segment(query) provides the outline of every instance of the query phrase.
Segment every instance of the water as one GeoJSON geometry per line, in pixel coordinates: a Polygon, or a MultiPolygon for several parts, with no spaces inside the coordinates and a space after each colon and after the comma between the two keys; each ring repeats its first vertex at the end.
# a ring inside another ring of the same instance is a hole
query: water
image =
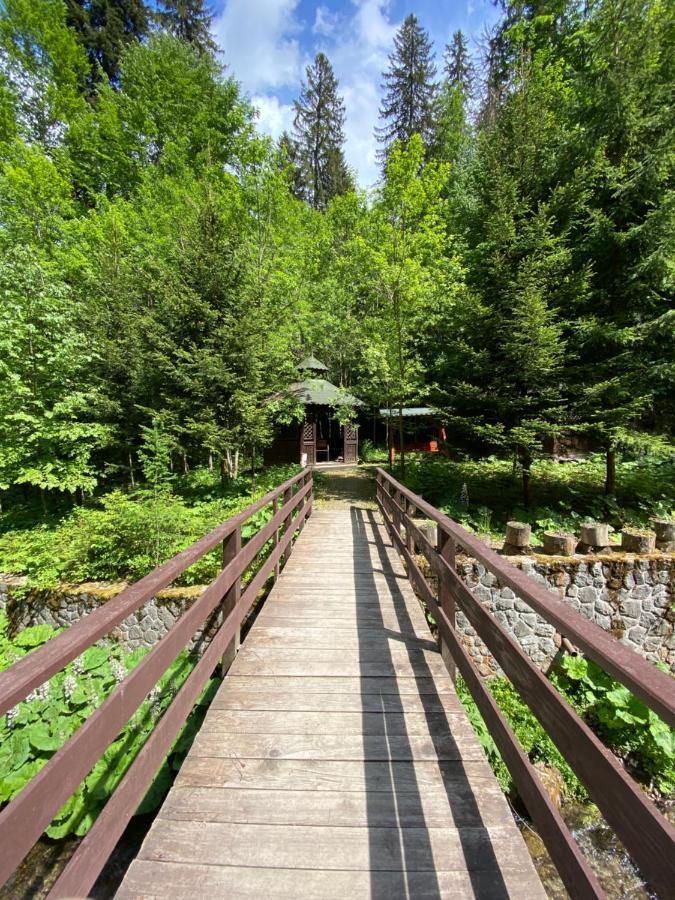
{"type": "MultiPolygon", "coordinates": [[[[0,890],[0,900],[43,900],[47,895],[80,843],[80,838],[70,836],[57,841],[42,837],[36,844],[13,875],[0,890]]],[[[113,897],[122,880],[127,868],[138,852],[142,842],[154,818],[153,814],[133,817],[118,844],[88,896],[97,900],[108,900],[113,897]]]]}
{"type": "MultiPolygon", "coordinates": [[[[570,804],[563,807],[562,816],[598,878],[604,891],[611,900],[655,900],[656,895],[648,890],[638,871],[632,863],[613,831],[601,817],[596,808],[570,804]]],[[[539,835],[531,824],[519,818],[519,826],[546,891],[551,900],[566,900],[569,896],[563,885],[539,835]]],[[[672,810],[665,813],[672,819],[672,810]]]]}

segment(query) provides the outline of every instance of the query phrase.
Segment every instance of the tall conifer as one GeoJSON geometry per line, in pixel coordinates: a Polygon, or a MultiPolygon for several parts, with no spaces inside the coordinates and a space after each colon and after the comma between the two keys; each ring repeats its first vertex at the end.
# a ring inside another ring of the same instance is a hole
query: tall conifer
{"type": "Polygon", "coordinates": [[[78,39],[86,51],[91,67],[91,73],[87,81],[89,90],[93,91],[99,79],[99,67],[105,73],[112,84],[118,83],[120,58],[125,47],[132,41],[141,39],[147,34],[149,26],[148,10],[143,0],[67,0],[67,22],[76,31],[78,39]]]}
{"type": "Polygon", "coordinates": [[[433,58],[433,48],[428,34],[414,15],[408,15],[394,38],[394,51],[389,58],[389,68],[383,73],[385,94],[380,111],[382,126],[376,129],[376,135],[382,146],[380,157],[385,162],[392,143],[397,140],[407,144],[413,134],[419,133],[426,147],[430,146],[433,138],[436,89],[435,78],[436,70],[433,58]]]}
{"type": "Polygon", "coordinates": [[[294,130],[295,154],[299,167],[299,182],[301,195],[313,208],[324,208],[331,198],[350,189],[352,182],[343,155],[345,110],[343,98],[338,94],[338,83],[329,60],[323,53],[318,53],[312,65],[308,66],[300,97],[294,104],[295,109],[294,130]]]}
{"type": "Polygon", "coordinates": [[[192,44],[201,52],[213,52],[217,49],[210,30],[213,15],[204,5],[204,0],[159,0],[159,8],[156,17],[160,25],[176,37],[192,44]]]}

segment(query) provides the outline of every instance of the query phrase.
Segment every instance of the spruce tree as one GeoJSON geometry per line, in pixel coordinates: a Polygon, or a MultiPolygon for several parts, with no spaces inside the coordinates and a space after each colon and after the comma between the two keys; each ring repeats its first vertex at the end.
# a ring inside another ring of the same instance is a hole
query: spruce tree
{"type": "Polygon", "coordinates": [[[376,135],[382,146],[379,157],[385,162],[392,144],[397,139],[406,145],[414,133],[419,133],[427,149],[432,142],[434,129],[434,112],[436,92],[435,76],[436,70],[433,58],[433,49],[428,33],[420,24],[416,16],[408,15],[394,38],[394,51],[389,58],[389,68],[383,73],[385,96],[379,112],[383,125],[376,129],[376,135]]]}
{"type": "Polygon", "coordinates": [[[439,90],[436,105],[434,136],[431,154],[434,158],[455,165],[465,153],[470,136],[467,111],[467,106],[473,90],[474,67],[468,52],[466,41],[462,31],[455,31],[452,42],[446,46],[444,77],[439,90]]]}
{"type": "Polygon", "coordinates": [[[452,42],[446,46],[444,71],[448,82],[453,86],[461,89],[466,97],[470,97],[472,91],[475,72],[474,66],[471,60],[467,46],[466,39],[462,31],[458,30],[453,35],[452,42]]]}
{"type": "Polygon", "coordinates": [[[301,196],[313,207],[318,209],[325,208],[332,197],[346,192],[353,185],[343,155],[345,110],[343,98],[338,94],[338,83],[329,60],[323,53],[318,53],[313,64],[306,68],[307,81],[303,83],[299,100],[295,101],[294,138],[295,150],[300,171],[301,196]]]}
{"type": "Polygon", "coordinates": [[[91,67],[91,72],[87,80],[88,92],[93,92],[100,77],[100,69],[104,72],[113,85],[118,84],[120,58],[125,47],[132,41],[141,39],[147,34],[149,25],[148,10],[143,0],[67,0],[67,22],[76,31],[79,41],[86,51],[91,67]]]}
{"type": "Polygon", "coordinates": [[[201,52],[214,52],[217,48],[210,31],[212,15],[208,8],[204,8],[204,0],[158,0],[159,8],[156,14],[156,18],[160,25],[176,37],[192,44],[201,52]]]}

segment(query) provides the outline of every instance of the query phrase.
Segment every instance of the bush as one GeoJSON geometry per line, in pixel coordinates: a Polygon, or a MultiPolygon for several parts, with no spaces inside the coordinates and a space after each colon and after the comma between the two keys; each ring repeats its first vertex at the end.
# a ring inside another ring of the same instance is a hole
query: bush
{"type": "Polygon", "coordinates": [[[545,530],[574,531],[587,519],[606,521],[618,530],[625,525],[648,526],[652,517],[671,517],[675,512],[675,468],[667,458],[644,458],[617,463],[617,496],[604,496],[604,458],[596,455],[584,461],[560,463],[549,459],[536,460],[532,469],[532,507],[528,510],[522,509],[520,477],[514,473],[512,461],[493,457],[481,460],[452,461],[435,454],[418,454],[408,457],[405,480],[407,486],[469,529],[489,532],[503,537],[505,523],[513,518],[531,524],[535,537],[540,538],[545,530]]]}
{"type": "MultiPolygon", "coordinates": [[[[51,587],[63,581],[78,582],[93,580],[136,580],[187,547],[298,470],[297,466],[276,468],[263,472],[254,488],[250,479],[221,496],[189,500],[171,493],[156,495],[146,489],[128,493],[116,490],[102,496],[94,505],[76,508],[58,522],[9,531],[0,537],[0,571],[28,575],[31,586],[51,587]]],[[[221,568],[221,550],[217,548],[193,566],[178,579],[177,584],[209,583],[221,568]]],[[[267,520],[271,514],[269,510],[258,514],[243,530],[244,541],[267,520]]],[[[207,478],[200,471],[188,488],[188,494],[206,493],[207,478]]],[[[216,491],[212,478],[211,488],[216,491]]]]}
{"type": "MultiPolygon", "coordinates": [[[[90,648],[6,714],[0,724],[0,803],[4,804],[21,791],[121,680],[147,654],[147,649],[125,654],[118,645],[99,644],[90,648]]],[[[140,750],[159,719],[193,668],[194,659],[182,651],[82,783],[61,809],[45,833],[52,838],[61,838],[68,834],[85,835],[140,750]]],[[[206,688],[163,763],[137,812],[150,812],[160,804],[198,729],[217,684],[213,679],[206,688]]],[[[44,625],[29,627],[11,640],[7,635],[7,619],[0,613],[0,671],[54,636],[58,631],[44,625]]]]}
{"type": "Polygon", "coordinates": [[[359,454],[362,460],[367,463],[377,463],[386,464],[388,461],[388,455],[386,447],[376,446],[371,439],[365,439],[359,443],[359,454]]]}
{"type": "MultiPolygon", "coordinates": [[[[564,657],[558,670],[551,674],[551,681],[561,693],[605,743],[630,766],[635,776],[650,789],[665,797],[671,797],[675,789],[675,732],[625,688],[615,681],[593,662],[582,657],[564,657]]],[[[523,749],[533,763],[541,761],[556,768],[562,776],[568,796],[581,800],[588,800],[585,789],[527,705],[506,677],[494,677],[486,683],[523,749]]],[[[509,794],[516,794],[515,785],[464,681],[458,676],[457,692],[502,789],[509,794]]]]}

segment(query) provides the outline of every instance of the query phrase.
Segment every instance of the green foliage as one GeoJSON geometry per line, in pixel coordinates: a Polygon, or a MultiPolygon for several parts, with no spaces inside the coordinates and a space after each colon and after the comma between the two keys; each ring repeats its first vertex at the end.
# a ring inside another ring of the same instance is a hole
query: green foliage
{"type": "Polygon", "coordinates": [[[323,209],[334,196],[345,193],[352,188],[351,177],[347,169],[343,153],[345,112],[343,98],[338,95],[338,83],[329,60],[323,53],[318,53],[312,65],[306,67],[306,81],[303,85],[300,97],[294,104],[294,145],[291,150],[298,167],[297,180],[297,195],[305,199],[314,209],[323,209]]]}
{"type": "Polygon", "coordinates": [[[410,459],[405,479],[410,488],[470,529],[503,537],[505,522],[514,518],[531,524],[536,538],[547,530],[575,531],[586,520],[608,521],[618,532],[624,525],[649,526],[652,516],[670,517],[675,513],[675,479],[670,454],[621,460],[617,465],[619,487],[616,497],[608,497],[603,494],[604,460],[598,455],[583,461],[562,463],[539,458],[532,466],[533,494],[530,510],[522,509],[518,480],[512,461],[492,457],[478,461],[468,460],[453,462],[437,455],[421,454],[410,459]],[[463,504],[461,497],[465,484],[470,503],[463,504]]]}
{"type": "Polygon", "coordinates": [[[554,673],[552,679],[557,688],[570,700],[579,714],[585,719],[608,746],[627,761],[638,777],[661,794],[671,797],[675,791],[675,729],[670,728],[652,711],[626,688],[615,681],[591,660],[580,656],[563,658],[559,671],[554,673]]]}
{"type": "MultiPolygon", "coordinates": [[[[608,747],[624,759],[638,779],[664,797],[672,796],[675,789],[675,732],[625,688],[614,681],[593,662],[582,657],[565,656],[561,661],[560,668],[551,675],[552,682],[608,747]]],[[[490,691],[524,751],[533,763],[542,762],[554,767],[561,775],[569,798],[588,800],[585,789],[536,718],[507,678],[494,676],[487,683],[490,691]]],[[[506,793],[514,794],[516,790],[508,770],[461,676],[457,682],[458,695],[502,788],[506,793]]]]}
{"type": "MultiPolygon", "coordinates": [[[[505,677],[494,677],[487,682],[490,691],[524,751],[533,763],[542,762],[555,767],[562,776],[568,797],[587,800],[586,792],[565,760],[510,682],[505,677]]],[[[457,681],[457,692],[504,793],[515,794],[516,788],[484,721],[477,708],[463,679],[459,677],[457,681]]]]}
{"type": "MultiPolygon", "coordinates": [[[[220,488],[218,476],[206,470],[192,473],[188,483],[181,486],[186,496],[159,494],[143,489],[136,493],[127,493],[117,490],[104,494],[96,505],[77,507],[59,521],[30,528],[15,528],[0,535],[0,571],[29,575],[29,585],[39,587],[53,587],[62,581],[76,583],[93,580],[136,580],[178,553],[293,474],[298,467],[276,467],[258,479],[253,489],[249,480],[243,479],[238,491],[225,492],[220,488]]],[[[185,572],[176,583],[188,585],[209,583],[216,576],[222,565],[220,550],[213,550],[185,572]]],[[[262,511],[242,532],[245,540],[269,518],[269,511],[262,511]]]]}
{"type": "Polygon", "coordinates": [[[360,441],[359,446],[359,453],[364,462],[369,463],[376,463],[385,464],[388,460],[388,453],[386,447],[377,446],[369,439],[367,438],[360,441]]]}
{"type": "MultiPolygon", "coordinates": [[[[91,647],[7,714],[0,727],[0,803],[5,803],[20,792],[134,666],[138,664],[147,651],[143,650],[124,654],[118,646],[97,644],[91,647]]],[[[192,669],[195,661],[183,651],[171,665],[130,720],[56,816],[46,832],[50,838],[61,838],[68,834],[85,835],[164,712],[192,669]]],[[[150,812],[160,804],[198,729],[215,686],[213,680],[207,686],[160,768],[138,812],[150,812]]],[[[29,627],[11,639],[7,636],[7,619],[0,613],[0,671],[58,633],[47,626],[29,627]]]]}

